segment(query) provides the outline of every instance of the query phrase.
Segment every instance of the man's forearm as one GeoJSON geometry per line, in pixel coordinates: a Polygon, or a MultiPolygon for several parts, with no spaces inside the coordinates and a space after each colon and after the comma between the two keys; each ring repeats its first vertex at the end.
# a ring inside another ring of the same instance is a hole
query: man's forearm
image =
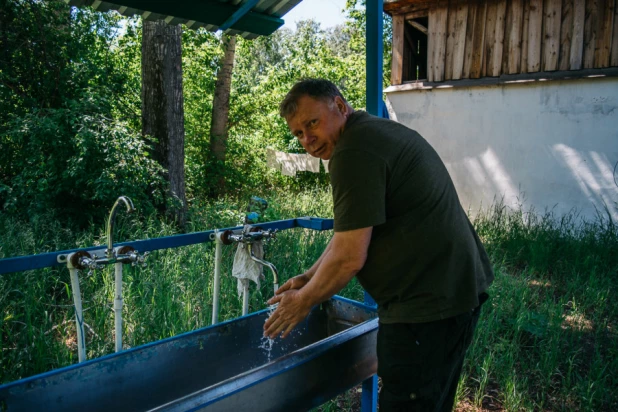
{"type": "Polygon", "coordinates": [[[371,235],[371,227],[363,231],[365,232],[357,231],[358,235],[354,237],[355,242],[351,242],[349,238],[344,238],[341,234],[335,235],[319,260],[316,267],[316,271],[311,276],[311,280],[300,290],[301,296],[309,302],[311,306],[328,299],[345,287],[350,280],[357,274],[363,266],[366,258],[366,253],[369,243],[371,235]]]}
{"type": "Polygon", "coordinates": [[[331,250],[333,239],[331,239],[327,246],[321,255],[316,261],[304,274],[310,279],[314,276],[321,264],[325,257],[329,252],[331,250]]]}

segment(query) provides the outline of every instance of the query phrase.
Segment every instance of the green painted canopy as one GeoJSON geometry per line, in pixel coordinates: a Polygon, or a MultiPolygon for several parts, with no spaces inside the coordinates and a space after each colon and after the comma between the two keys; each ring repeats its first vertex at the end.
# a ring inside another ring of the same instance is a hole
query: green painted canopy
{"type": "Polygon", "coordinates": [[[250,39],[263,35],[268,35],[272,33],[285,23],[281,18],[302,0],[176,0],[172,1],[158,0],[117,0],[113,2],[94,0],[64,0],[70,5],[79,7],[90,6],[98,11],[116,10],[122,15],[127,16],[138,15],[147,20],[164,20],[169,24],[185,24],[188,28],[195,29],[202,27],[210,31],[224,30],[226,34],[237,35],[250,39]]]}

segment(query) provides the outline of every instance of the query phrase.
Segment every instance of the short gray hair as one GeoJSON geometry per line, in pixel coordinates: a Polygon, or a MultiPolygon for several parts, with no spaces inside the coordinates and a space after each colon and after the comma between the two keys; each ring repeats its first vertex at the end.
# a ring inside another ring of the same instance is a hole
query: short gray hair
{"type": "Polygon", "coordinates": [[[304,96],[308,96],[318,100],[321,100],[331,102],[334,98],[338,96],[347,104],[347,102],[335,84],[325,79],[304,79],[296,83],[288,93],[279,106],[279,113],[281,117],[286,118],[296,113],[298,100],[304,96]]]}

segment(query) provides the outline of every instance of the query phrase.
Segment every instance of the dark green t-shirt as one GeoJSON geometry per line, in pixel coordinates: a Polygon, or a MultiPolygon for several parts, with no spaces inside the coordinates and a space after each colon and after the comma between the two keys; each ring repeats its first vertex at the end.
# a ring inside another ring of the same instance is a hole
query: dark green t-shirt
{"type": "Polygon", "coordinates": [[[374,227],[365,265],[357,275],[358,280],[377,302],[381,323],[405,322],[412,323],[425,322],[452,317],[478,306],[478,295],[486,290],[493,280],[493,273],[486,253],[475,231],[461,205],[448,171],[436,152],[418,133],[398,123],[357,111],[350,116],[333,152],[329,165],[334,205],[334,230],[339,232],[368,227],[374,227]]]}

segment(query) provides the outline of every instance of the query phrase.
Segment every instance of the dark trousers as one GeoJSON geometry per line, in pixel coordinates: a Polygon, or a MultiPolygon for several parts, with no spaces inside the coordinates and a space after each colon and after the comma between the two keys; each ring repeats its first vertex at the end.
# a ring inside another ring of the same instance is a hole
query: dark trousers
{"type": "MultiPolygon", "coordinates": [[[[401,411],[452,411],[454,401],[465,354],[471,342],[480,313],[480,307],[460,315],[447,319],[432,322],[412,324],[403,323],[379,325],[377,342],[378,374],[382,380],[382,387],[379,398],[380,412],[401,411]]],[[[481,305],[487,298],[487,294],[480,295],[481,305]]]]}

